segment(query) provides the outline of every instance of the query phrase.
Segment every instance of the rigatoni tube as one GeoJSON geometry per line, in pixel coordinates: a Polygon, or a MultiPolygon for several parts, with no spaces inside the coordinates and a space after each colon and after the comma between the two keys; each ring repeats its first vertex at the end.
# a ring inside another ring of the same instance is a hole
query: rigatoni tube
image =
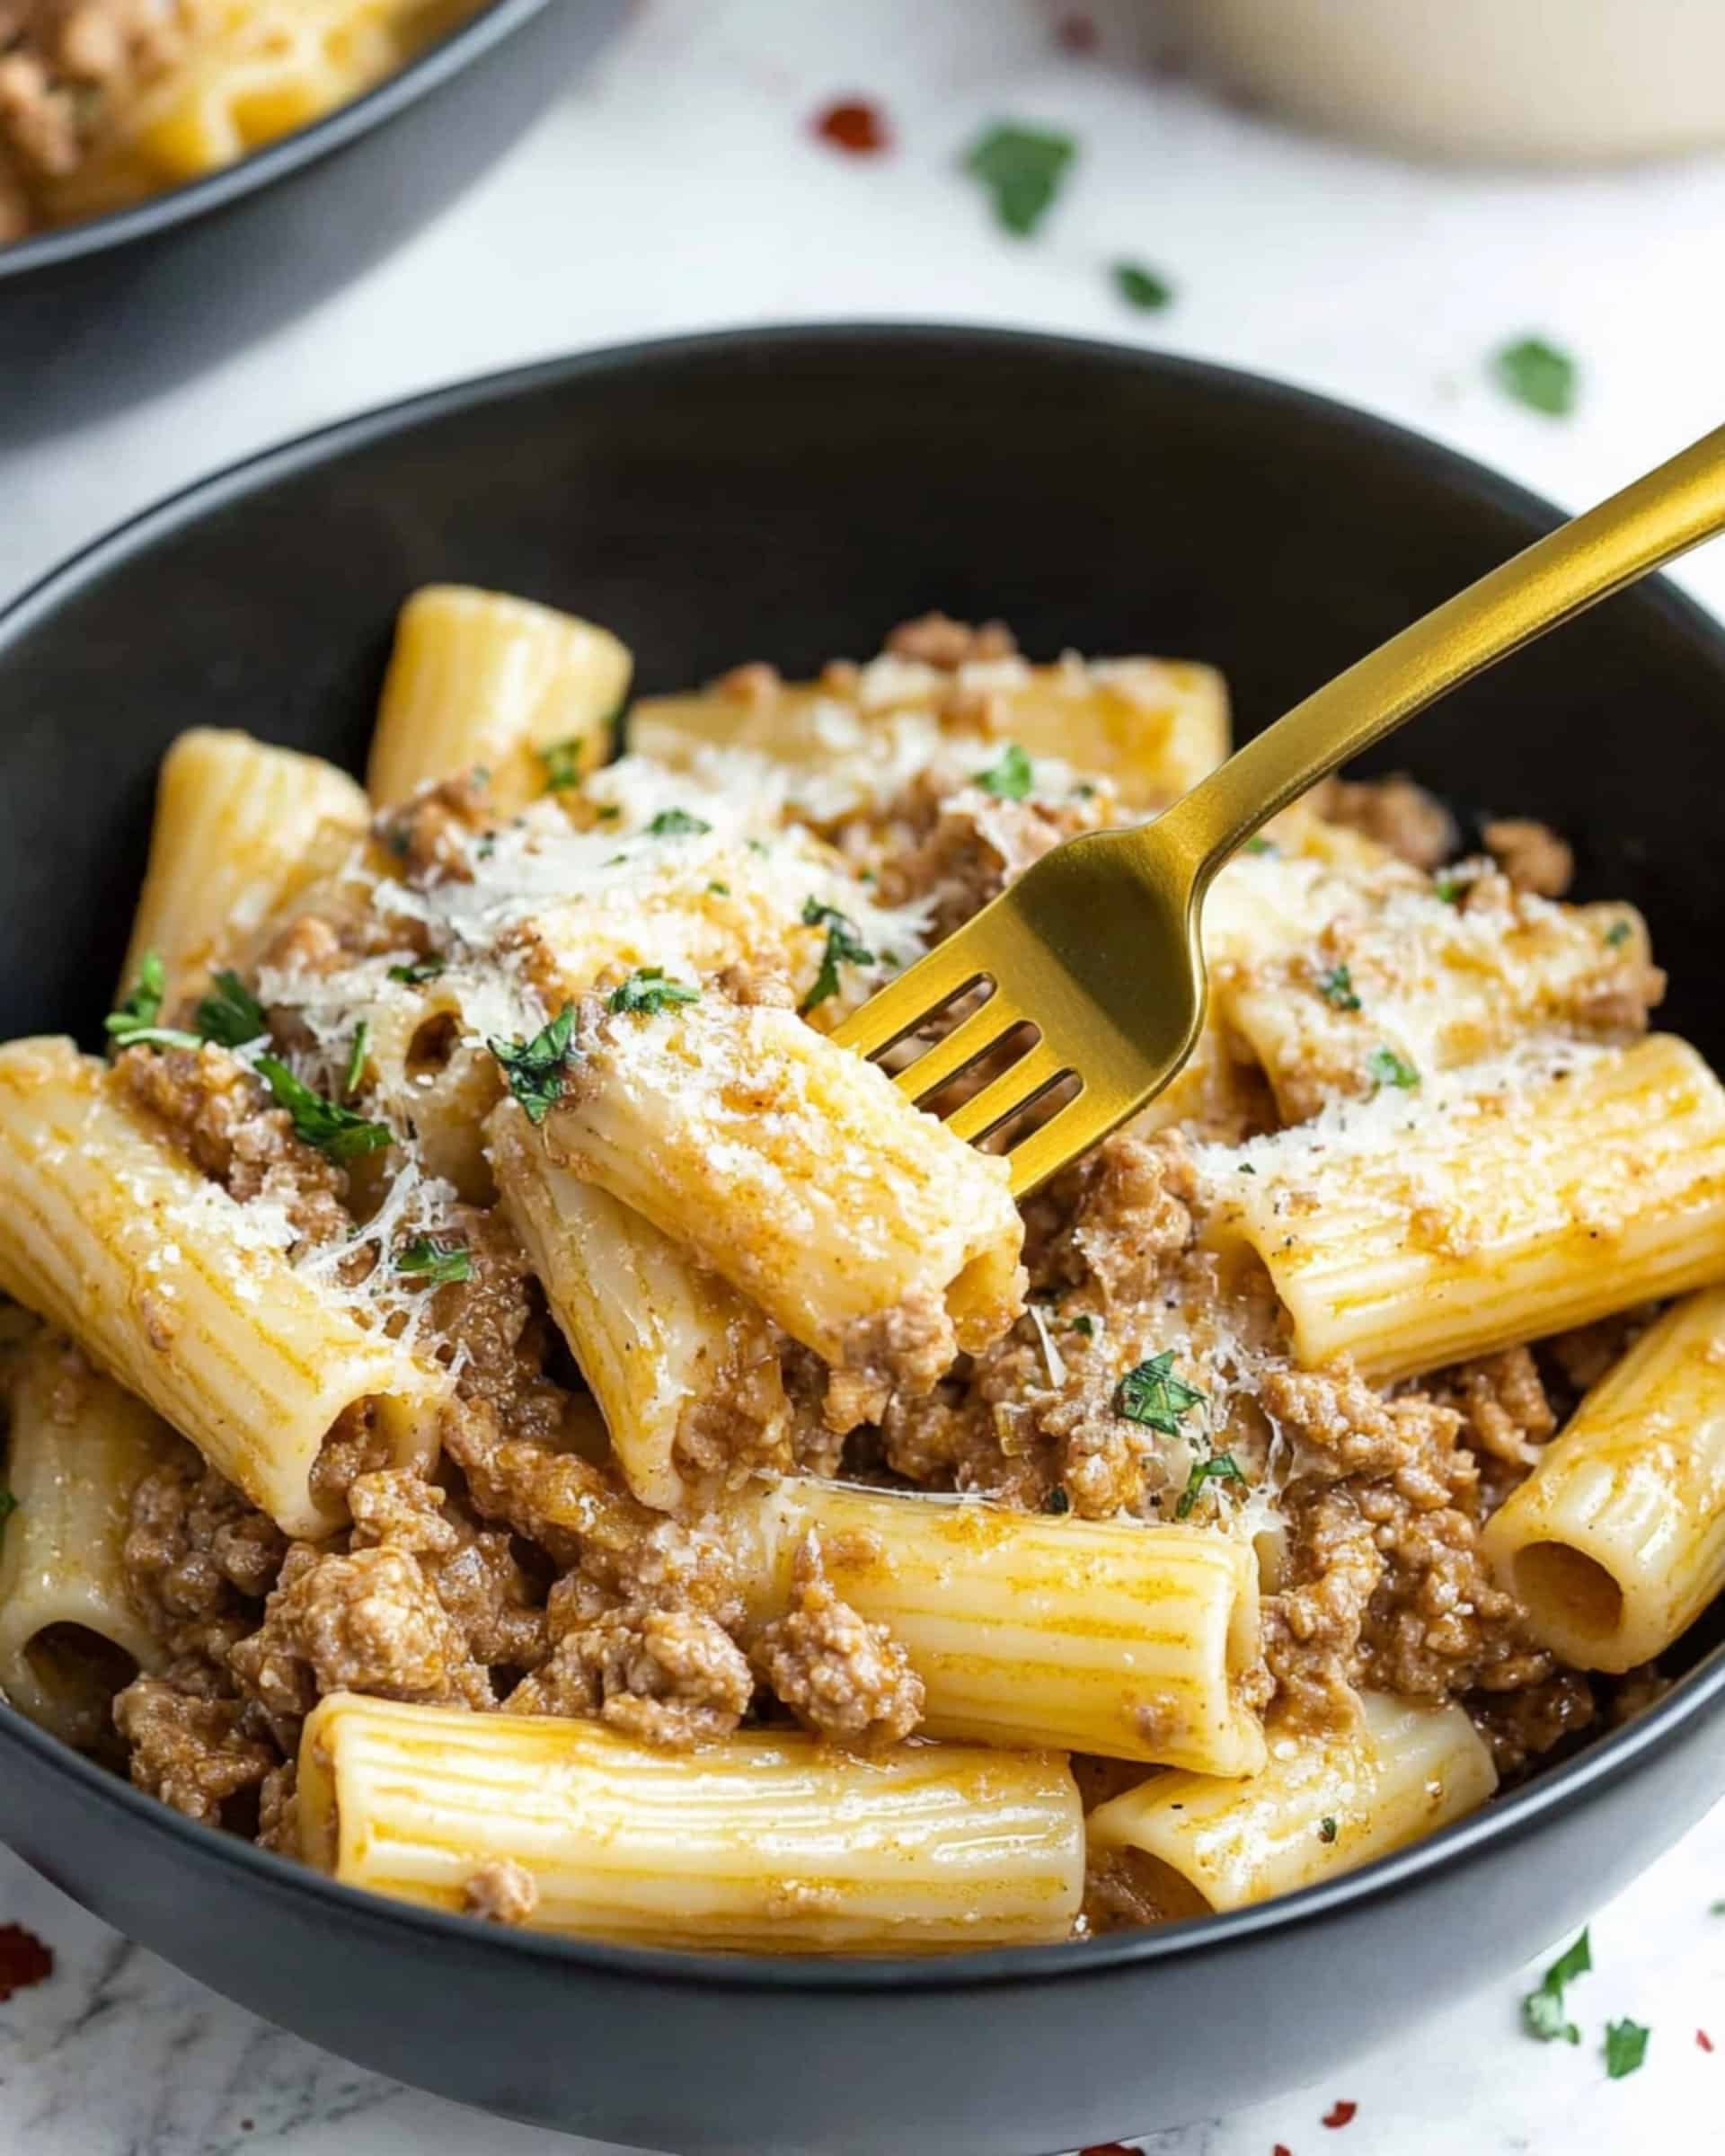
{"type": "Polygon", "coordinates": [[[933,1736],[1005,1745],[1056,1746],[1232,1776],[1256,1772],[1265,1756],[1261,1724],[1240,1694],[1259,1668],[1258,1573],[1252,1546],[1204,1529],[1040,1516],[972,1500],[901,1495],[809,1478],[787,1478],[746,1500],[737,1514],[756,1619],[765,1621],[785,1604],[797,1546],[813,1532],[835,1591],[869,1620],[888,1624],[925,1687],[925,1729],[933,1736]]]}
{"type": "Polygon", "coordinates": [[[1381,1695],[1366,1695],[1358,1728],[1346,1734],[1272,1734],[1264,1771],[1248,1781],[1226,1782],[1193,1773],[1156,1774],[1090,1814],[1087,1831],[1092,1860],[1124,1861],[1140,1895],[1170,1915],[1226,1910],[1265,1901],[1359,1866],[1424,1836],[1477,1808],[1494,1792],[1497,1778],[1488,1748],[1460,1706],[1428,1709],[1381,1695]]]}
{"type": "Polygon", "coordinates": [[[161,766],[147,869],[122,975],[120,994],[129,993],[147,955],[160,958],[167,978],[164,1021],[171,1022],[176,1003],[201,987],[211,968],[241,951],[271,915],[338,862],[367,829],[370,810],[364,792],[349,776],[321,759],[258,742],[243,733],[199,728],[178,736],[161,766]]]}
{"type": "Polygon", "coordinates": [[[756,1464],[777,1453],[790,1422],[778,1353],[781,1337],[758,1311],[641,1216],[595,1185],[582,1183],[549,1159],[541,1135],[512,1100],[500,1106],[487,1127],[491,1156],[506,1211],[531,1259],[551,1309],[603,1413],[618,1465],[635,1497],[651,1507],[672,1511],[686,1498],[689,1485],[722,1473],[739,1450],[756,1464]]]}
{"type": "Polygon", "coordinates": [[[1062,1757],[936,1745],[907,1745],[882,1761],[862,1761],[796,1733],[741,1734],[690,1753],[661,1752],[624,1740],[594,1721],[446,1710],[339,1693],[323,1700],[306,1723],[300,1754],[299,1817],[303,1856],[344,1883],[438,1908],[460,1909],[466,1882],[485,1866],[507,1860],[525,1869],[536,1888],[531,1927],[641,1945],[771,1953],[897,1954],[1067,1938],[1083,1888],[1084,1829],[1076,1787],[1062,1757]]]}
{"type": "Polygon", "coordinates": [[[11,1384],[6,1482],[14,1505],[0,1542],[0,1690],[19,1710],[66,1742],[89,1746],[103,1733],[111,1695],[140,1670],[156,1671],[166,1657],[131,1600],[122,1564],[132,1492],[144,1476],[184,1449],[181,1440],[144,1403],[86,1365],[63,1337],[44,1328],[21,1356],[11,1384]]]}
{"type": "Polygon", "coordinates": [[[672,1011],[608,1015],[585,1031],[563,1094],[544,1127],[551,1158],[638,1211],[852,1382],[850,1421],[877,1409],[894,1381],[926,1391],[960,1350],[980,1352],[1004,1333],[1021,1306],[1022,1230],[1004,1160],[981,1154],[907,1100],[882,1070],[818,1034],[788,1009],[736,1005],[709,993],[672,1011]]]}
{"type": "Polygon", "coordinates": [[[1543,1451],[1534,1471],[1487,1524],[1483,1543],[1504,1584],[1523,1601],[1534,1636],[1574,1667],[1622,1674],[1668,1648],[1725,1586],[1725,1288],[1691,1296],[1668,1311],[1588,1395],[1566,1428],[1543,1451]]]}
{"type": "Polygon", "coordinates": [[[464,587],[434,585],[413,593],[401,612],[367,768],[367,790],[377,807],[394,807],[424,784],[481,767],[488,771],[491,800],[506,814],[544,791],[549,780],[570,785],[609,754],[611,721],[626,692],[632,667],[629,651],[609,632],[580,619],[526,600],[464,587]]]}
{"type": "Polygon", "coordinates": [[[204,1456],[291,1535],[320,1535],[341,1523],[341,1507],[313,1495],[310,1473],[335,1419],[349,1409],[372,1418],[398,1464],[435,1457],[437,1409],[447,1381],[380,1333],[366,1331],[333,1293],[305,1279],[287,1262],[283,1224],[265,1205],[242,1206],[199,1171],[117,1096],[111,1074],[64,1038],[22,1039],[0,1048],[0,1209],[8,1229],[0,1247],[0,1287],[69,1333],[102,1365],[195,1443],[204,1456]]]}
{"type": "Polygon", "coordinates": [[[1440,1080],[1386,1059],[1377,1096],[1208,1161],[1216,1206],[1210,1234],[1220,1246],[1243,1242],[1261,1258],[1292,1321],[1296,1356],[1308,1367],[1346,1353],[1372,1378],[1404,1376],[1559,1331],[1640,1303],[1725,1278],[1725,1089],[1694,1049],[1675,1037],[1655,1035],[1628,1049],[1554,1048],[1548,1062],[1482,1066],[1440,1080]]]}

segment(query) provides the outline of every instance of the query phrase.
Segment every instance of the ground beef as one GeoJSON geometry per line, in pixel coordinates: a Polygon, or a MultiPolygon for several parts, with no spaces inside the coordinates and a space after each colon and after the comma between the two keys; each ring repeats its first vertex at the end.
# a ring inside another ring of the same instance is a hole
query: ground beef
{"type": "Polygon", "coordinates": [[[318,1505],[338,1513],[348,1507],[349,1489],[358,1478],[386,1470],[394,1457],[394,1445],[381,1425],[374,1401],[360,1399],[341,1409],[326,1435],[307,1477],[309,1494],[318,1505]]]}
{"type": "Polygon", "coordinates": [[[1523,1345],[1454,1367],[1432,1382],[1432,1394],[1462,1413],[1464,1438],[1482,1453],[1508,1466],[1525,1469],[1535,1463],[1540,1447],[1552,1436],[1558,1425],[1532,1351],[1523,1345]]]}
{"type": "Polygon", "coordinates": [[[1385,1568],[1372,1531],[1346,1494],[1320,1490],[1291,1504],[1296,1522],[1282,1586],[1261,1604],[1263,1653],[1286,1722],[1297,1728],[1338,1729],[1351,1727],[1358,1713],[1353,1677],[1365,1616],[1385,1568]]]}
{"type": "Polygon", "coordinates": [[[1052,1181],[1043,1201],[1027,1208],[1026,1262],[1035,1286],[1097,1280],[1110,1304],[1144,1303],[1164,1294],[1173,1266],[1193,1245],[1198,1182],[1189,1151],[1181,1134],[1170,1130],[1143,1137],[1117,1133],[1052,1181]]]}
{"type": "Polygon", "coordinates": [[[710,1618],[690,1611],[633,1607],[610,1611],[564,1633],[542,1668],[524,1680],[505,1703],[509,1711],[594,1717],[632,1739],[669,1748],[683,1748],[731,1734],[748,1708],[754,1687],[748,1662],[727,1632],[710,1618]]]}
{"type": "Polygon", "coordinates": [[[729,701],[740,703],[756,711],[769,709],[777,700],[783,687],[782,676],[776,667],[765,662],[753,660],[733,667],[712,684],[712,693],[729,701]]]}
{"type": "Polygon", "coordinates": [[[1560,898],[1568,891],[1574,875],[1574,854],[1569,844],[1542,822],[1523,818],[1500,818],[1485,823],[1481,833],[1487,849],[1516,888],[1549,899],[1560,898]]]}
{"type": "Polygon", "coordinates": [[[282,1855],[296,1856],[299,1853],[299,1826],[296,1759],[289,1758],[270,1771],[261,1785],[258,1837],[259,1845],[282,1855]]]}
{"type": "Polygon", "coordinates": [[[243,1790],[258,1786],[279,1764],[276,1749],[245,1731],[243,1710],[239,1701],[189,1695],[166,1681],[140,1676],[115,1697],[115,1726],[130,1746],[129,1769],[134,1784],[196,1820],[218,1825],[223,1806],[243,1790]]]}
{"type": "Polygon", "coordinates": [[[288,1729],[326,1693],[344,1690],[396,1700],[489,1709],[495,1701],[486,1670],[475,1663],[421,1569],[409,1552],[389,1547],[362,1548],[344,1555],[300,1542],[290,1552],[258,1631],[234,1647],[228,1659],[236,1677],[279,1729],[288,1729]]]}
{"type": "Polygon", "coordinates": [[[489,1861],[472,1875],[464,1886],[462,1907],[465,1913],[500,1924],[523,1925],[533,1916],[538,1902],[538,1886],[532,1874],[512,1859],[503,1859],[489,1861]]]}
{"type": "Polygon", "coordinates": [[[296,1250],[349,1236],[353,1224],[343,1202],[349,1190],[346,1172],[296,1136],[288,1112],[270,1105],[261,1083],[226,1050],[208,1044],[197,1049],[138,1047],[123,1051],[115,1063],[116,1081],[123,1092],[162,1122],[176,1146],[240,1203],[258,1197],[281,1204],[300,1241],[296,1250]]]}
{"type": "Polygon", "coordinates": [[[1314,791],[1314,804],[1326,819],[1362,832],[1414,867],[1429,872],[1453,857],[1460,843],[1454,819],[1441,802],[1409,777],[1397,775],[1377,780],[1357,782],[1331,780],[1314,791]]]}
{"type": "Polygon", "coordinates": [[[994,661],[1014,657],[1018,650],[1017,640],[1005,623],[992,620],[976,627],[937,612],[933,612],[897,625],[888,633],[883,649],[895,657],[951,670],[970,663],[994,661]]]}
{"type": "Polygon", "coordinates": [[[890,1309],[854,1320],[845,1330],[838,1360],[830,1371],[824,1409],[825,1418],[834,1432],[845,1432],[864,1421],[878,1418],[896,1390],[914,1396],[928,1392],[952,1364],[958,1352],[951,1322],[942,1294],[931,1289],[916,1289],[890,1309]]]}
{"type": "Polygon", "coordinates": [[[1475,1694],[1465,1702],[1473,1719],[1489,1745],[1500,1778],[1508,1780],[1526,1772],[1538,1758],[1565,1738],[1594,1723],[1598,1711],[1590,1681],[1579,1672],[1561,1671],[1542,1681],[1515,1692],[1475,1694]]]}
{"type": "Polygon", "coordinates": [[[924,1688],[904,1649],[884,1624],[870,1623],[836,1595],[826,1572],[818,1539],[812,1533],[804,1537],[794,1560],[791,1605],[786,1614],[765,1627],[751,1649],[755,1669],[784,1705],[821,1736],[855,1749],[874,1752],[902,1740],[919,1725],[924,1704],[924,1688]]]}
{"type": "Polygon", "coordinates": [[[395,1469],[358,1478],[349,1491],[353,1518],[352,1549],[385,1546],[413,1553],[475,1663],[527,1670],[539,1666],[550,1649],[544,1612],[506,1533],[478,1527],[460,1507],[450,1507],[446,1491],[411,1472],[395,1469]]]}
{"type": "Polygon", "coordinates": [[[949,935],[1058,844],[1119,817],[1109,813],[1110,797],[1098,792],[1061,802],[1007,800],[933,773],[921,773],[885,814],[915,842],[893,849],[880,870],[878,893],[882,904],[893,906],[921,905],[928,909],[928,937],[935,942],[949,935]]]}
{"type": "Polygon", "coordinates": [[[288,1546],[275,1524],[187,1446],[166,1463],[146,1475],[134,1489],[122,1560],[128,1592],[136,1607],[172,1656],[225,1669],[228,1649],[253,1621],[246,1608],[269,1593],[288,1546]]]}
{"type": "Polygon", "coordinates": [[[1100,1936],[1208,1913],[1209,1904],[1179,1874],[1133,1849],[1094,1851],[1087,1864],[1080,1927],[1081,1935],[1100,1936]]]}
{"type": "Polygon", "coordinates": [[[494,825],[495,816],[490,803],[488,774],[477,770],[421,788],[407,803],[378,814],[374,828],[377,838],[402,864],[406,882],[416,888],[425,888],[444,881],[473,881],[473,837],[494,825]]]}
{"type": "Polygon", "coordinates": [[[1395,1397],[1379,1392],[1360,1379],[1349,1357],[1342,1356],[1319,1370],[1274,1370],[1265,1377],[1261,1396],[1265,1409],[1285,1435],[1296,1441],[1298,1472],[1318,1472],[1327,1479],[1355,1475],[1417,1477],[1421,1456],[1431,1445],[1449,1453],[1462,1425],[1460,1413],[1419,1392],[1395,1397]]]}

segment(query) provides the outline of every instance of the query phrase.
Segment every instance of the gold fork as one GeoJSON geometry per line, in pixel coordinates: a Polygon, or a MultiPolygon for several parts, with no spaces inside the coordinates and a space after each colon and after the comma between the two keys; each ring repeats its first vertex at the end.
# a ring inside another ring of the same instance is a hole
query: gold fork
{"type": "Polygon", "coordinates": [[[901,1089],[923,1103],[1015,1034],[1035,1028],[1034,1042],[944,1119],[966,1141],[979,1142],[1068,1079],[1078,1091],[1007,1151],[1014,1194],[1027,1192],[1100,1140],[1166,1087],[1190,1054],[1202,1027],[1207,990],[1200,932],[1204,898],[1218,869],[1265,822],[1314,783],[1464,681],[1610,594],[1725,528],[1725,427],[1514,557],[1347,669],[1237,751],[1154,822],[1137,829],[1081,835],[1057,847],[955,933],[869,1001],[836,1030],[836,1040],[872,1058],[907,1039],[979,986],[991,993],[896,1076],[901,1089]]]}

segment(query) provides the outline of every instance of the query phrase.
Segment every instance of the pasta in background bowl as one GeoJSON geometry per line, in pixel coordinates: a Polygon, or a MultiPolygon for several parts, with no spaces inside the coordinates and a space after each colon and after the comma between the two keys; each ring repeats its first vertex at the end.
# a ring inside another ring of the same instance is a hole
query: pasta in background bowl
{"type": "Polygon", "coordinates": [[[10,778],[50,829],[19,855],[0,1072],[0,1282],[47,1321],[4,1320],[14,1512],[0,1558],[0,1676],[11,1695],[0,1827],[92,1904],[219,1985],[354,2056],[499,2108],[651,2146],[870,2149],[932,2124],[958,2148],[1042,2149],[1139,2131],[1311,2073],[1541,1943],[1709,1802],[1719,1755],[1711,1440],[1725,1252],[1725,1105],[1685,966],[1710,900],[1702,852],[1641,852],[1670,811],[1664,780],[1626,768],[1604,819],[1567,741],[1606,738],[1625,682],[1676,714],[1719,693],[1716,632],[1657,588],[1522,661],[1402,745],[1447,800],[1380,780],[1299,805],[1217,886],[1205,1048],[1164,1101],[1018,1211],[994,1169],[827,1037],[833,1020],[1062,835],[1154,812],[1224,751],[1229,723],[1260,720],[1401,611],[1506,552],[1542,515],[1454,460],[1290,392],[1101,349],[951,332],[830,331],[703,340],[544,368],[342,429],[121,535],[0,627],[10,778]],[[165,761],[131,950],[102,939],[135,874],[111,812],[43,783],[124,620],[146,624],[142,738],[102,736],[137,810],[165,761]],[[1240,2053],[1226,2002],[1320,1973],[1338,2012],[1240,2053]],[[965,472],[902,543],[935,395],[965,472]],[[1122,486],[1181,511],[1091,545],[1072,584],[1070,535],[1122,486]],[[1314,470],[1353,478],[1323,548],[1285,549],[1290,508],[1314,470]],[[809,2043],[831,2083],[818,2116],[767,2062],[809,2043]],[[308,543],[254,571],[232,547],[249,517],[308,543]],[[985,2013],[987,2077],[958,2092],[946,2063],[985,2013]],[[946,593],[974,619],[995,596],[1023,637],[917,613],[946,593]],[[393,581],[380,606],[326,543],[338,500],[347,555],[393,581]],[[24,939],[50,881],[69,928],[51,950],[24,939]],[[1201,653],[1221,663],[1061,658],[1076,647],[1201,653]],[[876,659],[819,667],[896,616],[910,616],[876,659]],[[580,2030],[579,2077],[534,2031],[580,2030]],[[962,454],[1013,435],[1012,469],[962,454]],[[391,599],[418,583],[385,665],[391,599]]]}

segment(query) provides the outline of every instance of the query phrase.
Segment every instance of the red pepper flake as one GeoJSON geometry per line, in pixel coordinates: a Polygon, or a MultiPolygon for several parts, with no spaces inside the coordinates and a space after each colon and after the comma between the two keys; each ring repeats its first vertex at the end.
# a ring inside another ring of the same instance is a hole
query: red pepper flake
{"type": "Polygon", "coordinates": [[[0,1924],[0,2001],[10,1998],[14,1993],[43,1982],[54,1973],[55,1953],[36,1934],[15,1923],[0,1924]]]}
{"type": "Polygon", "coordinates": [[[848,155],[863,155],[881,153],[891,146],[891,133],[884,115],[875,104],[861,99],[836,100],[821,111],[812,123],[815,135],[848,155]]]}
{"type": "Polygon", "coordinates": [[[1291,2152],[1286,2144],[1278,2143],[1273,2145],[1271,2156],[1291,2156],[1291,2152]]]}
{"type": "Polygon", "coordinates": [[[1354,2101],[1338,2100],[1330,2112],[1323,2116],[1322,2123],[1326,2128],[1338,2129],[1347,2126],[1357,2115],[1358,2106],[1354,2101]]]}
{"type": "Polygon", "coordinates": [[[1105,2144],[1097,2144],[1078,2152],[1080,2156],[1137,2156],[1137,2152],[1128,2150],[1126,2145],[1117,2142],[1105,2144]]]}
{"type": "Polygon", "coordinates": [[[1084,12],[1072,12],[1062,16],[1056,26],[1056,40],[1062,50],[1075,55],[1085,55],[1094,52],[1100,45],[1100,34],[1094,19],[1084,12]]]}
{"type": "Polygon", "coordinates": [[[1695,2033],[1695,2041],[1698,2047],[1706,2053],[1712,2054],[1715,2047],[1706,2030],[1698,2028],[1695,2033]]]}

